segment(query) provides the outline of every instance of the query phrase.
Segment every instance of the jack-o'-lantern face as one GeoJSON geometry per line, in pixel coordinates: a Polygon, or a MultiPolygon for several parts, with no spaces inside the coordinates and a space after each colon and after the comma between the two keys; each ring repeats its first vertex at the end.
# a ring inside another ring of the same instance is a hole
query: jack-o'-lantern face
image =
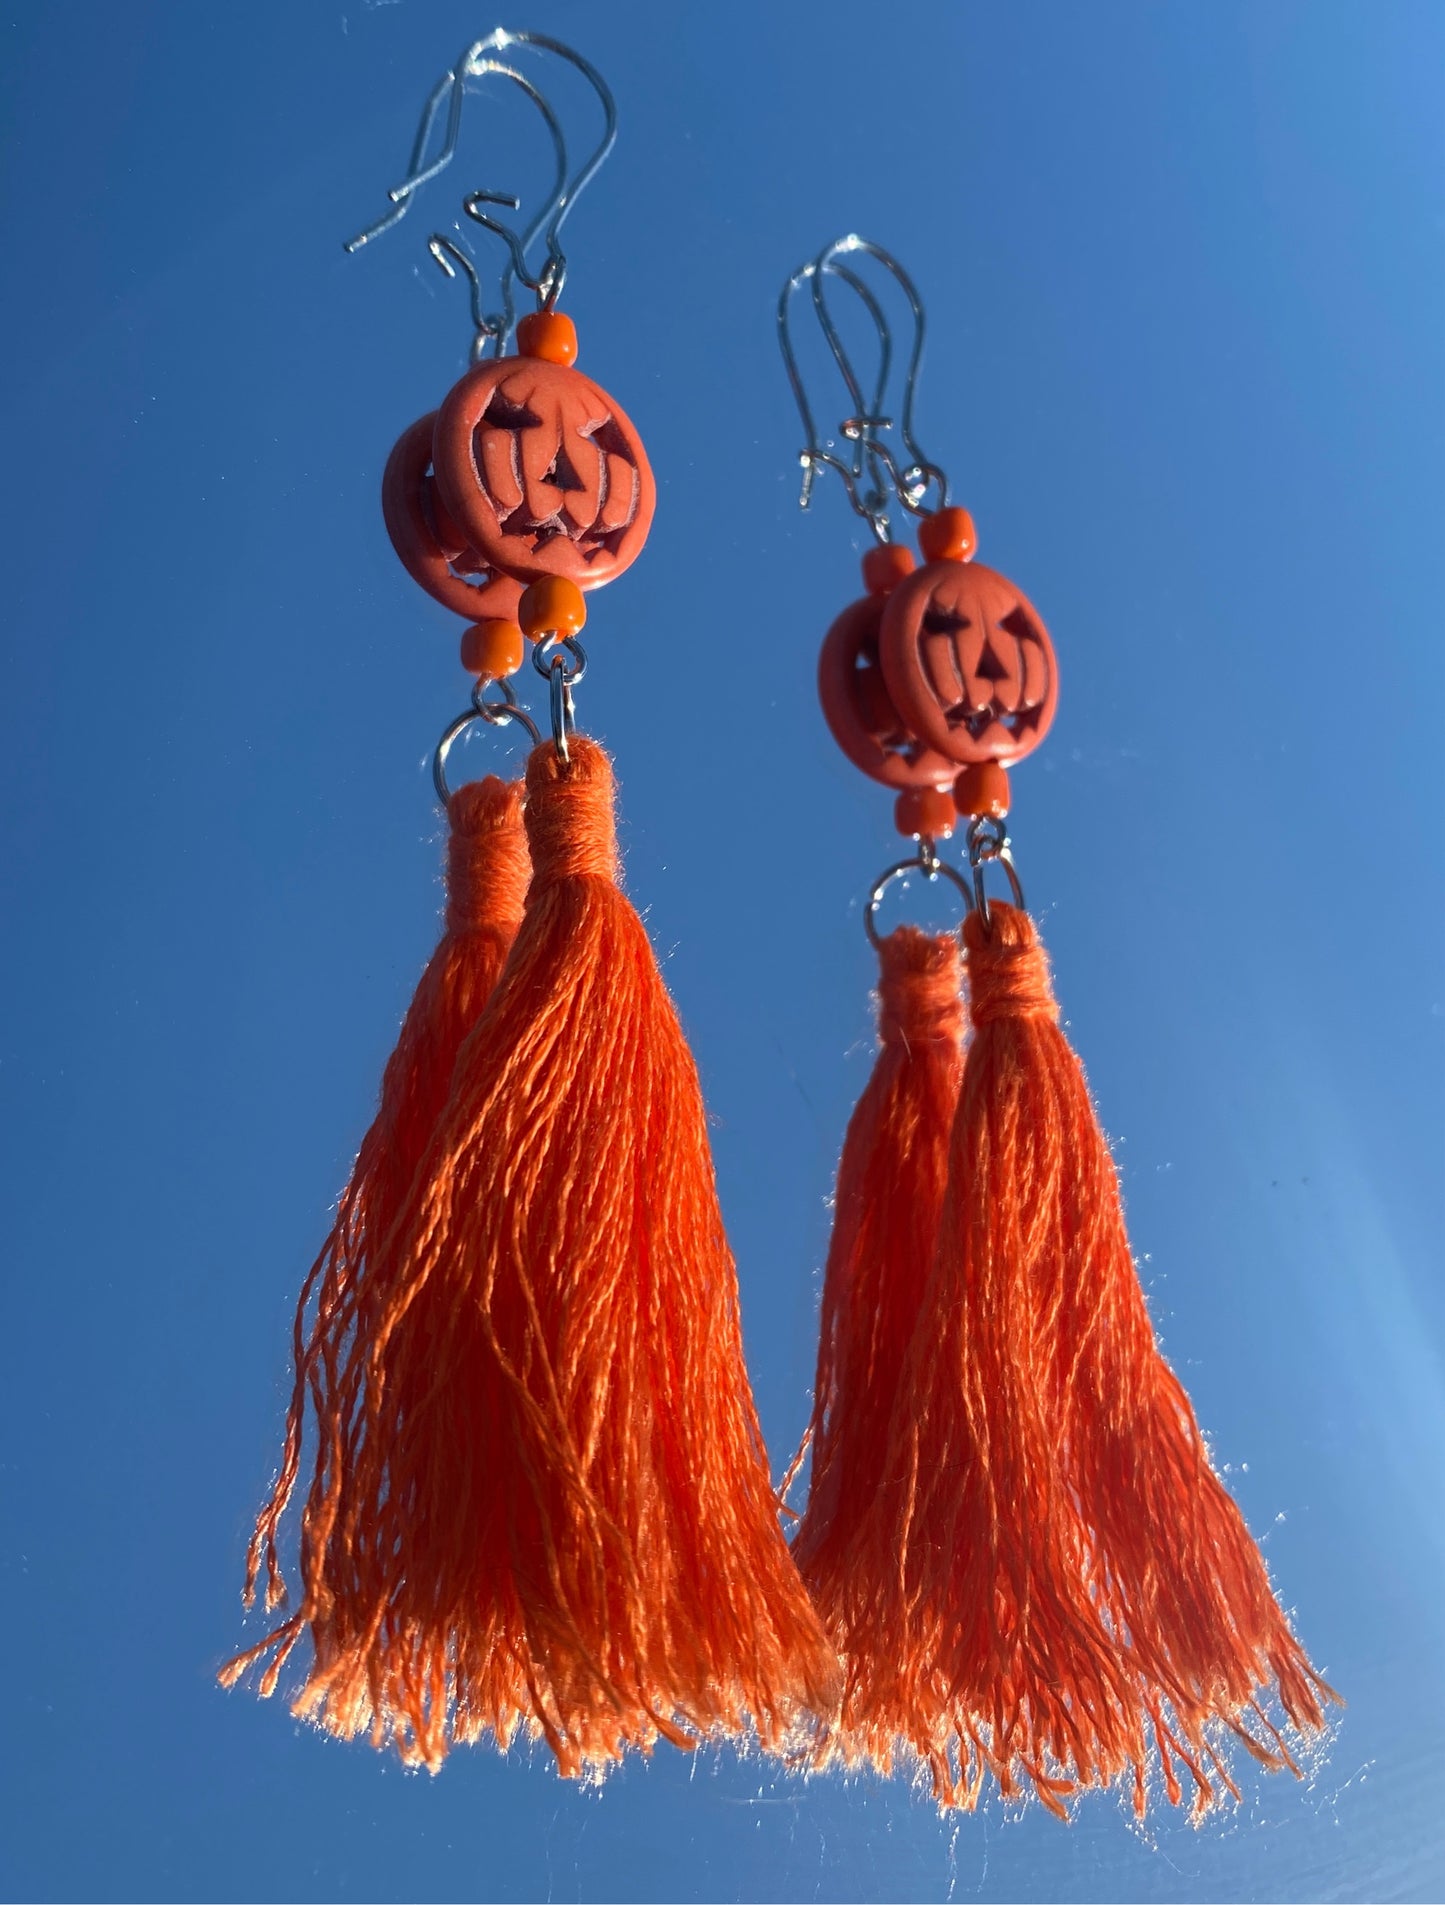
{"type": "Polygon", "coordinates": [[[388,459],[382,485],[383,514],[392,545],[409,574],[441,604],[473,621],[491,617],[514,620],[523,585],[510,577],[495,574],[476,551],[467,546],[466,537],[449,518],[436,493],[431,467],[435,412],[420,419],[399,438],[388,459]]]}
{"type": "Polygon", "coordinates": [[[905,725],[889,693],[879,661],[879,632],[886,601],[872,594],[850,605],[836,618],[825,637],[819,660],[819,696],[829,729],[847,758],[865,774],[893,789],[949,786],[957,772],[956,763],[921,743],[905,725]]]}
{"type": "Polygon", "coordinates": [[[1031,753],[1049,730],[1057,704],[1057,668],[1052,642],[1038,613],[1014,584],[986,565],[945,560],[926,564],[902,581],[886,601],[880,633],[880,660],[887,687],[901,718],[927,745],[959,765],[995,762],[1007,766],[1031,753]]]}
{"type": "Polygon", "coordinates": [[[481,556],[491,565],[528,580],[559,574],[587,589],[613,579],[630,565],[644,545],[655,507],[655,485],[643,446],[632,424],[608,395],[575,368],[529,357],[497,359],[477,367],[452,389],[438,414],[433,446],[434,469],[442,503],[481,556]]]}

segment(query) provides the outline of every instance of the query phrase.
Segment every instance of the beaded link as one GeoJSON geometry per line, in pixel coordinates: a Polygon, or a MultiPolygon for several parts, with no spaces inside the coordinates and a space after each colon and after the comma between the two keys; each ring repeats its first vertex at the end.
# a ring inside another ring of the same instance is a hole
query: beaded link
{"type": "Polygon", "coordinates": [[[945,560],[966,562],[972,559],[977,549],[977,536],[973,520],[968,509],[950,505],[923,519],[919,531],[919,544],[925,559],[930,562],[945,560]]]}
{"type": "Polygon", "coordinates": [[[461,642],[461,659],[463,667],[472,675],[499,681],[514,674],[521,666],[527,651],[523,631],[517,622],[500,618],[488,618],[464,630],[461,642]]]}
{"type": "Polygon", "coordinates": [[[586,602],[580,588],[567,577],[549,575],[532,582],[522,594],[518,609],[518,621],[524,634],[534,641],[546,636],[553,636],[560,640],[578,635],[587,621],[586,602]]]}
{"type": "Polygon", "coordinates": [[[1010,791],[1007,771],[994,760],[969,766],[958,775],[954,784],[953,797],[959,815],[969,818],[982,817],[1003,819],[1010,811],[1010,791]]]}
{"type": "Polygon", "coordinates": [[[518,324],[516,334],[517,351],[519,355],[566,366],[574,365],[578,356],[578,338],[575,325],[569,317],[558,311],[539,311],[523,317],[518,324]]]}
{"type": "Polygon", "coordinates": [[[864,585],[870,595],[886,595],[915,568],[915,560],[910,549],[900,544],[879,544],[869,549],[862,558],[862,570],[864,585]]]}
{"type": "Polygon", "coordinates": [[[899,794],[895,803],[895,823],[900,834],[912,838],[946,839],[953,833],[958,816],[952,795],[947,789],[932,787],[907,788],[899,794]]]}

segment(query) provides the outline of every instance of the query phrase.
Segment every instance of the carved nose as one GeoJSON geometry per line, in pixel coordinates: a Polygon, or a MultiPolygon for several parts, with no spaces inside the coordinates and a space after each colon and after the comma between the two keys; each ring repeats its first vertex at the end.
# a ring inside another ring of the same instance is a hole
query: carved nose
{"type": "Polygon", "coordinates": [[[1008,679],[1009,670],[996,653],[986,634],[981,644],[979,656],[973,668],[969,671],[966,685],[970,705],[978,712],[995,704],[999,699],[997,684],[1008,679]]]}

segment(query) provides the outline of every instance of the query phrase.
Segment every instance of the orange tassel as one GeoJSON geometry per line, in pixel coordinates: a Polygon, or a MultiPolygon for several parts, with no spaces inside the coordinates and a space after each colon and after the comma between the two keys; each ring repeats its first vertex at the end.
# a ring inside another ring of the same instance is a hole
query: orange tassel
{"type": "Polygon", "coordinates": [[[611,766],[597,744],[574,736],[569,767],[548,742],[529,761],[526,823],[535,867],[525,918],[504,975],[458,1063],[451,1099],[394,1239],[399,1291],[367,1343],[367,1489],[336,1533],[352,1561],[318,1630],[318,1661],[297,1708],[338,1734],[392,1738],[406,1759],[437,1768],[450,1744],[491,1734],[505,1746],[520,1725],[546,1738],[564,1774],[599,1771],[628,1747],[754,1727],[765,1744],[782,1745],[805,1710],[831,1706],[837,1669],[785,1547],[742,1355],[735,1272],[722,1229],[697,1074],[638,917],[617,888],[611,766]],[[396,1565],[424,1537],[429,1572],[396,1565]]]}
{"type": "Polygon", "coordinates": [[[891,1452],[907,1473],[907,1508],[898,1518],[902,1650],[914,1700],[906,1737],[930,1761],[941,1797],[968,1804],[988,1767],[1008,1794],[1031,1784],[1055,1812],[1073,1790],[1131,1775],[1135,1810],[1144,1812],[1148,1764],[1157,1755],[1168,1799],[1178,1803],[1187,1776],[1198,1812],[1234,1783],[1220,1751],[1231,1732],[1264,1764],[1296,1766],[1282,1733],[1266,1716],[1259,1694],[1270,1689],[1295,1730],[1317,1732],[1331,1691],[1309,1664],[1274,1598],[1260,1554],[1213,1469],[1185,1393],[1156,1346],[1126,1236],[1116,1177],[1077,1059],[1064,1040],[1035,928],[1020,910],[995,902],[987,929],[976,911],[965,922],[973,1033],[955,1127],[938,1253],[909,1363],[916,1426],[895,1420],[891,1452]]]}
{"type": "Polygon", "coordinates": [[[376,1480],[364,1399],[369,1348],[399,1291],[403,1268],[385,1246],[445,1104],[457,1054],[493,989],[520,923],[529,875],[520,783],[489,777],[458,789],[450,801],[445,932],[420,980],[383,1078],[378,1113],[366,1134],[330,1232],[303,1285],[294,1327],[295,1378],[278,1477],[260,1516],[249,1548],[244,1597],[250,1607],[263,1570],[265,1607],[282,1606],[288,1596],[277,1553],[278,1531],[299,1474],[308,1393],[319,1431],[315,1465],[302,1525],[303,1598],[297,1611],[268,1638],[227,1664],[220,1677],[229,1686],[253,1663],[271,1654],[261,1685],[264,1695],[274,1692],[284,1660],[309,1625],[320,1650],[341,1651],[357,1637],[342,1633],[335,1610],[353,1585],[354,1556],[334,1534],[367,1512],[366,1488],[376,1480]]]}
{"type": "Polygon", "coordinates": [[[794,1557],[846,1669],[839,1742],[850,1761],[867,1754],[886,1771],[907,1710],[898,1674],[894,1596],[899,1564],[891,1512],[899,1481],[888,1437],[934,1251],[946,1179],[948,1144],[961,1079],[963,1012],[960,947],[956,935],[933,937],[904,925],[880,942],[880,1048],[874,1069],[850,1121],[837,1178],[834,1224],[825,1276],[811,1440],[812,1464],[808,1502],[793,1543],[794,1557]]]}

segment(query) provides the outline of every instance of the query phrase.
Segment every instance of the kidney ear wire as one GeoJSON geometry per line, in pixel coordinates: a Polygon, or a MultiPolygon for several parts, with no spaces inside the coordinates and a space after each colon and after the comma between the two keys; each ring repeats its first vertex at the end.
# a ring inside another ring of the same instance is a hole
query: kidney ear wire
{"type": "Polygon", "coordinates": [[[388,191],[391,210],[345,243],[346,252],[355,253],[401,221],[422,189],[449,167],[457,151],[465,98],[485,80],[497,76],[517,86],[535,107],[548,132],[554,155],[553,178],[537,210],[523,227],[510,226],[485,207],[521,210],[522,199],[513,193],[478,187],[463,196],[463,212],[504,242],[507,256],[497,282],[497,310],[489,312],[479,269],[469,249],[454,235],[432,232],[427,247],[433,260],[449,279],[462,275],[468,282],[473,329],[472,362],[505,354],[516,322],[516,288],[519,283],[535,295],[539,310],[553,309],[566,282],[567,262],[560,235],[568,215],[613,148],[618,127],[614,96],[596,68],[574,49],[549,36],[498,27],[469,47],[433,86],[421,113],[404,177],[388,191]],[[603,119],[600,135],[573,169],[562,121],[547,94],[520,66],[497,56],[509,49],[529,50],[564,62],[579,72],[594,94],[603,119]],[[540,241],[545,250],[535,271],[529,263],[529,255],[540,241]],[[440,147],[430,157],[439,120],[443,122],[440,147]]]}
{"type": "Polygon", "coordinates": [[[799,506],[809,508],[817,470],[832,469],[843,483],[849,503],[882,544],[894,540],[890,508],[895,502],[911,515],[923,516],[948,505],[948,481],[943,469],[926,456],[916,437],[914,410],[926,331],[925,307],[910,276],[888,250],[855,233],[833,241],[789,275],[780,291],[776,315],[780,352],[804,429],[805,443],[798,456],[803,472],[799,506]],[[846,456],[838,452],[835,439],[821,436],[794,347],[790,316],[795,292],[808,285],[811,306],[850,406],[836,426],[836,435],[850,446],[846,456]],[[901,289],[909,311],[910,338],[896,418],[885,409],[895,358],[894,340],[885,305],[853,261],[873,260],[901,289]],[[871,380],[863,377],[843,340],[828,294],[828,285],[840,283],[861,303],[876,336],[877,359],[871,380]]]}

